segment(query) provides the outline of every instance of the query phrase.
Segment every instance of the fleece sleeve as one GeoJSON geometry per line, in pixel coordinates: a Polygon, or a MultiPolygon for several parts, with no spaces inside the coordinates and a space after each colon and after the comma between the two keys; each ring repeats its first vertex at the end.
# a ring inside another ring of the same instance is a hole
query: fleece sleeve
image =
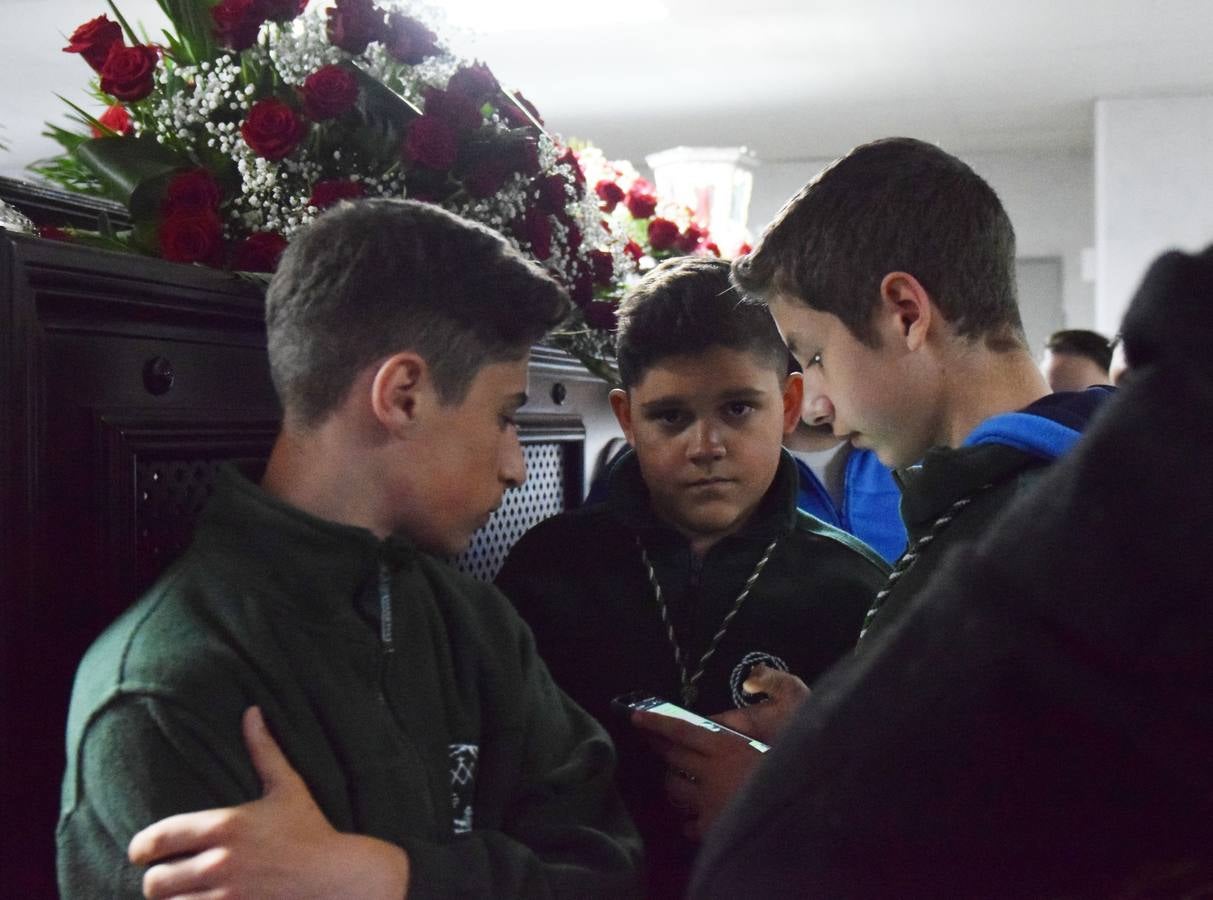
{"type": "Polygon", "coordinates": [[[214,737],[211,729],[177,705],[149,697],[129,697],[108,704],[89,724],[75,747],[69,747],[68,798],[57,832],[57,863],[60,893],[63,898],[142,897],[141,882],[144,869],[127,861],[127,845],[136,832],[158,820],[178,813],[242,803],[257,798],[261,789],[243,748],[238,719],[232,724],[232,739],[225,744],[214,737]]]}

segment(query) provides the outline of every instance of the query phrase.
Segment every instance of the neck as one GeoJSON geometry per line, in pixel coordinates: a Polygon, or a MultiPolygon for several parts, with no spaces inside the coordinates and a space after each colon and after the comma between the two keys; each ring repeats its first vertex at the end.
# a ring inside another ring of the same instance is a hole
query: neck
{"type": "Polygon", "coordinates": [[[383,492],[368,490],[375,480],[361,476],[371,456],[368,449],[353,446],[347,436],[330,420],[314,428],[302,428],[285,424],[275,443],[260,485],[268,493],[301,510],[320,519],[365,528],[383,539],[392,529],[383,510],[383,492]]]}
{"type": "Polygon", "coordinates": [[[1022,409],[1050,393],[1047,383],[1027,349],[995,352],[981,345],[966,347],[950,360],[943,373],[947,406],[942,412],[939,431],[940,443],[950,447],[958,447],[979,424],[992,416],[1022,409]]]}

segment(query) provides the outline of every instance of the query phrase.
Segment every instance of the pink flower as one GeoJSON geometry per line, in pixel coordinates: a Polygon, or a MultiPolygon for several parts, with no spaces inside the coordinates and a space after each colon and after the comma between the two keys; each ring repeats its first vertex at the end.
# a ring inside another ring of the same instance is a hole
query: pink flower
{"type": "Polygon", "coordinates": [[[107,16],[101,15],[79,26],[69,38],[69,44],[62,52],[79,53],[93,70],[100,73],[113,46],[123,44],[123,33],[120,25],[109,20],[107,16]]]}

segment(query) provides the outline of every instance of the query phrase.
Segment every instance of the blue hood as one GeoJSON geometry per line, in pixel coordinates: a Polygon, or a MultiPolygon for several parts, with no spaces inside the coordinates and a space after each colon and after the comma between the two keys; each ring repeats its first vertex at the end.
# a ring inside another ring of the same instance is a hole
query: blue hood
{"type": "Polygon", "coordinates": [[[1021,411],[994,416],[981,423],[964,441],[962,447],[994,443],[1010,446],[1044,459],[1056,459],[1065,453],[1076,443],[1089,420],[1101,403],[1115,392],[1112,387],[1096,386],[1080,392],[1065,392],[1047,395],[1021,411]]]}

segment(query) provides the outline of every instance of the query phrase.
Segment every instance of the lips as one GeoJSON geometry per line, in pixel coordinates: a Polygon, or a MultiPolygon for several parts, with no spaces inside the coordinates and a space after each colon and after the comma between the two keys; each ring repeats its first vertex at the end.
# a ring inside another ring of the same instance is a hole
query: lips
{"type": "Polygon", "coordinates": [[[701,479],[691,482],[686,485],[689,488],[702,488],[715,487],[732,483],[732,479],[720,477],[709,478],[701,479]]]}

